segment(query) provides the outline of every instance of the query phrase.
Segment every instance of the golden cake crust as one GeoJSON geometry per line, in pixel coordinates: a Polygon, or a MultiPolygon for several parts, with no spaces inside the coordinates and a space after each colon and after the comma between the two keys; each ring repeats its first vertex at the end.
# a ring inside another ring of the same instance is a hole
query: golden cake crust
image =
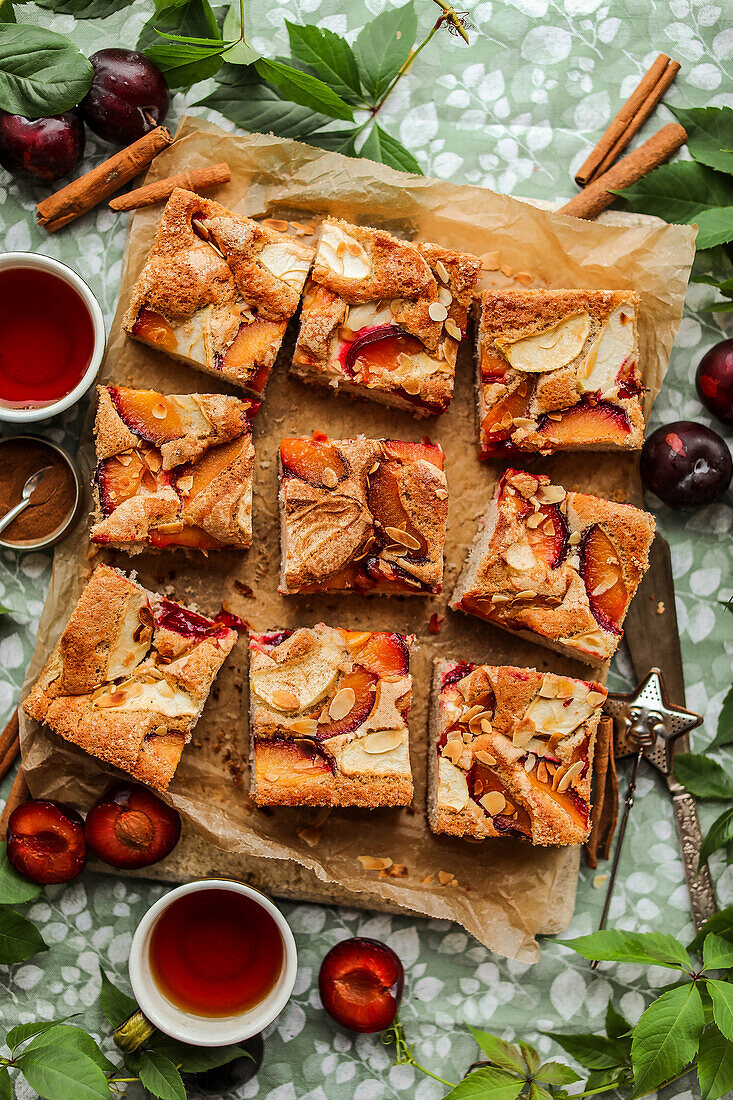
{"type": "MultiPolygon", "coordinates": [[[[343,473],[339,480],[331,476],[331,485],[302,478],[288,468],[286,454],[291,441],[281,443],[281,474],[280,505],[284,535],[281,592],[336,590],[437,592],[441,588],[447,509],[446,479],[442,470],[420,455],[428,449],[421,445],[386,440],[355,439],[326,441],[343,473]],[[398,529],[380,520],[380,500],[373,487],[383,468],[389,470],[390,489],[404,518],[402,543],[398,529]],[[423,556],[418,556],[415,542],[424,546],[423,556]],[[414,448],[412,455],[393,448],[414,448]],[[362,561],[358,576],[349,573],[362,561]],[[378,574],[366,573],[367,566],[378,574]]],[[[442,450],[432,449],[442,461],[442,450]]]]}
{"type": "Polygon", "coordinates": [[[649,551],[655,530],[653,517],[640,509],[554,486],[546,475],[535,475],[510,469],[502,478],[493,501],[480,527],[467,564],[451,599],[451,607],[473,613],[513,632],[532,632],[535,640],[592,664],[604,664],[618,648],[627,608],[649,564],[649,551]]]}
{"type": "Polygon", "coordinates": [[[506,666],[458,666],[446,661],[436,661],[430,747],[432,778],[429,800],[429,821],[434,831],[475,838],[517,836],[538,845],[564,845],[581,843],[589,836],[591,784],[596,730],[607,690],[596,682],[506,666]]]}
{"type": "Polygon", "coordinates": [[[407,720],[411,698],[409,651],[414,638],[380,632],[348,631],[318,624],[311,628],[250,635],[250,727],[251,795],[257,805],[388,806],[409,804],[413,793],[407,720]]]}
{"type": "Polygon", "coordinates": [[[236,632],[205,619],[212,633],[202,637],[184,635],[165,626],[165,615],[180,606],[145,590],[134,579],[105,564],[95,569],[50,657],[24,704],[24,712],[85,751],[160,789],[165,789],[173,774],[183,749],[200,714],[218,670],[236,641],[236,632]]]}

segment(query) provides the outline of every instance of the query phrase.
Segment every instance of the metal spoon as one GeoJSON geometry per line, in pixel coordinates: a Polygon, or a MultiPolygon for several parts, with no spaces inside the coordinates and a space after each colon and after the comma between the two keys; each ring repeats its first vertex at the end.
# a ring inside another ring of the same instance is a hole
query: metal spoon
{"type": "Polygon", "coordinates": [[[16,517],[29,506],[31,495],[40,483],[46,471],[52,468],[49,464],[29,477],[24,485],[21,496],[21,501],[7,512],[0,520],[0,533],[5,530],[16,517]]]}

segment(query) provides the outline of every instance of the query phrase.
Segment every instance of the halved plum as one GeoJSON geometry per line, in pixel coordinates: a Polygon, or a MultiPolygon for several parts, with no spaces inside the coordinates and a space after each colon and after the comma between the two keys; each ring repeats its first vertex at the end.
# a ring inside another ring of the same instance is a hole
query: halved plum
{"type": "Polygon", "coordinates": [[[425,437],[423,442],[416,442],[390,439],[384,442],[384,446],[388,455],[398,459],[410,461],[424,460],[432,464],[442,471],[444,467],[445,454],[440,446],[429,441],[429,437],[425,437]]]}
{"type": "Polygon", "coordinates": [[[120,504],[136,495],[142,487],[154,493],[156,486],[156,480],[139,451],[135,450],[126,454],[118,455],[101,461],[98,465],[95,474],[98,486],[101,511],[104,516],[109,516],[120,504]]]}
{"type": "Polygon", "coordinates": [[[156,346],[170,352],[175,352],[177,348],[177,338],[172,327],[163,315],[155,311],[143,307],[139,313],[132,330],[135,336],[145,342],[156,346]]]}
{"type": "Polygon", "coordinates": [[[104,862],[116,868],[133,869],[148,866],[159,861],[169,854],[177,844],[181,830],[181,821],[177,812],[146,788],[127,783],[113,784],[102,794],[89,811],[85,825],[85,837],[90,850],[104,862]]]}
{"type": "Polygon", "coordinates": [[[480,805],[484,811],[492,820],[497,831],[522,838],[531,838],[532,832],[530,819],[526,810],[515,802],[514,797],[497,773],[488,765],[479,760],[475,760],[466,777],[471,798],[480,805]],[[497,807],[493,812],[481,803],[482,797],[493,792],[500,795],[504,802],[497,798],[497,807]]]}
{"type": "Polygon", "coordinates": [[[58,801],[41,799],[25,802],[17,807],[9,817],[7,835],[7,858],[18,873],[39,884],[54,884],[68,882],[80,874],[86,862],[86,848],[83,820],[74,808],[58,801]]]}
{"type": "Polygon", "coordinates": [[[324,1008],[336,1023],[350,1030],[362,1033],[374,1033],[389,1027],[395,1020],[403,991],[404,971],[398,956],[385,943],[357,936],[340,942],[330,949],[323,961],[319,973],[319,991],[324,1008]]]}
{"type": "Polygon", "coordinates": [[[380,375],[399,368],[399,355],[413,356],[425,351],[424,345],[417,339],[396,325],[381,325],[363,329],[358,333],[353,341],[347,345],[341,360],[346,372],[352,375],[359,370],[367,382],[380,375]]]}
{"type": "MultiPolygon", "coordinates": [[[[343,717],[334,719],[330,717],[324,722],[319,721],[316,736],[321,741],[350,732],[360,726],[370,714],[375,702],[375,689],[378,676],[357,665],[339,681],[339,692],[352,690],[354,694],[354,702],[349,711],[343,717]]],[[[326,714],[330,713],[324,708],[326,714]]]]}
{"type": "Polygon", "coordinates": [[[326,470],[330,469],[336,477],[337,483],[348,477],[349,469],[346,460],[337,447],[326,439],[315,438],[315,432],[312,439],[297,438],[288,438],[281,440],[280,453],[283,472],[283,476],[294,476],[312,485],[324,485],[323,478],[326,470]]]}
{"type": "Polygon", "coordinates": [[[552,568],[557,568],[564,558],[567,549],[568,529],[567,519],[556,504],[542,504],[539,511],[546,518],[538,526],[526,528],[529,543],[536,557],[544,561],[552,568]]]}
{"type": "Polygon", "coordinates": [[[628,417],[624,409],[607,401],[590,402],[583,401],[555,415],[560,416],[559,420],[544,416],[538,425],[537,431],[550,441],[560,446],[577,444],[581,442],[592,441],[623,445],[631,429],[628,417]]]}
{"type": "Polygon", "coordinates": [[[296,788],[300,791],[310,792],[323,786],[330,787],[333,773],[332,764],[324,752],[313,741],[305,739],[289,740],[279,738],[273,739],[255,738],[254,753],[254,762],[257,785],[268,784],[296,788]]]}
{"type": "Polygon", "coordinates": [[[109,387],[110,397],[120,417],[135,434],[148,442],[158,445],[181,437],[185,432],[179,415],[172,403],[166,396],[155,391],[138,390],[119,386],[109,387]]]}
{"type": "Polygon", "coordinates": [[[184,498],[185,502],[189,501],[203,490],[224,470],[233,464],[248,446],[250,437],[244,436],[211,449],[195,462],[180,467],[176,472],[173,483],[176,489],[184,498]]]}
{"type": "MultiPolygon", "coordinates": [[[[242,323],[233,341],[217,360],[217,368],[225,370],[230,370],[239,374],[246,373],[256,364],[267,358],[273,346],[279,347],[286,327],[285,323],[257,318],[250,323],[242,323]]],[[[252,389],[258,389],[253,385],[252,389]]]]}
{"type": "Polygon", "coordinates": [[[399,491],[399,463],[382,461],[368,478],[367,487],[367,502],[383,544],[397,543],[405,547],[410,558],[424,558],[428,548],[427,542],[413,524],[401,501],[399,491]]]}
{"type": "Polygon", "coordinates": [[[616,548],[601,526],[595,524],[586,531],[580,546],[581,571],[592,612],[598,623],[605,629],[615,634],[622,633],[619,624],[626,610],[629,598],[624,579],[622,564],[616,548]]]}
{"type": "Polygon", "coordinates": [[[378,676],[405,675],[409,672],[409,650],[402,636],[395,632],[347,632],[346,640],[355,662],[371,673],[378,676]]]}

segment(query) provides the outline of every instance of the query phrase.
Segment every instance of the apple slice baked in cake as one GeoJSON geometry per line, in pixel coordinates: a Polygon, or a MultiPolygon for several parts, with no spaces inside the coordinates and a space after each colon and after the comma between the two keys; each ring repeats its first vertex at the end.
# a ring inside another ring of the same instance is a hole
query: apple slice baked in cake
{"type": "Polygon", "coordinates": [[[623,632],[622,625],[632,598],[649,564],[649,550],[655,533],[654,517],[638,508],[552,485],[548,477],[510,469],[504,474],[485,515],[481,521],[469,557],[450,600],[450,607],[473,614],[502,628],[591,665],[604,666],[616,652],[623,632]]]}
{"type": "Polygon", "coordinates": [[[567,845],[583,843],[590,833],[591,783],[596,732],[607,691],[600,684],[525,668],[481,665],[436,660],[428,748],[428,817],[432,831],[475,838],[516,837],[538,845],[567,845]]]}
{"type": "Polygon", "coordinates": [[[97,465],[94,478],[95,517],[90,540],[135,554],[146,548],[184,548],[205,551],[227,547],[247,549],[252,543],[252,492],[254,451],[252,443],[252,420],[259,402],[222,395],[189,394],[168,396],[155,391],[99,386],[95,430],[97,465]]]}
{"type": "Polygon", "coordinates": [[[413,792],[407,719],[411,700],[410,648],[415,638],[394,633],[343,630],[320,623],[313,627],[250,635],[250,792],[257,805],[388,806],[409,805],[413,792]]]}
{"type": "Polygon", "coordinates": [[[134,288],[122,326],[129,336],[257,395],[262,395],[289,320],[295,314],[315,250],[244,216],[234,214],[216,202],[177,187],[164,208],[152,249],[134,288]]]}
{"type": "Polygon", "coordinates": [[[633,292],[611,291],[526,289],[488,292],[481,295],[477,347],[477,391],[480,458],[505,457],[521,452],[551,453],[561,450],[638,450],[642,447],[645,424],[641,400],[644,389],[640,367],[637,329],[638,295],[633,292]]]}
{"type": "Polygon", "coordinates": [[[314,265],[304,293],[298,338],[291,372],[302,380],[406,410],[419,417],[445,412],[452,397],[458,343],[466,337],[468,312],[481,268],[480,258],[434,244],[405,242],[383,230],[358,226],[330,217],[322,223],[314,265]]]}
{"type": "Polygon", "coordinates": [[[159,790],[167,789],[185,747],[199,718],[218,671],[238,638],[235,630],[147,590],[134,579],[107,565],[96,567],[36,683],[24,703],[25,712],[71,743],[159,790]]]}

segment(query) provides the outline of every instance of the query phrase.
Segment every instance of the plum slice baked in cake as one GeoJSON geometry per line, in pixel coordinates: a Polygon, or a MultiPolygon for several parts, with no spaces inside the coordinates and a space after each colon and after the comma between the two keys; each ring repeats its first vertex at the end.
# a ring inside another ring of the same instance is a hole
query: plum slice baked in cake
{"type": "Polygon", "coordinates": [[[257,805],[392,806],[409,805],[413,794],[407,719],[411,701],[410,648],[414,639],[395,633],[354,631],[332,628],[321,623],[313,627],[250,635],[250,724],[251,796],[257,805]]]}
{"type": "Polygon", "coordinates": [[[73,744],[159,790],[168,788],[183,751],[200,716],[215,677],[237,639],[236,631],[143,588],[134,578],[104,564],[95,569],[44,668],[23,706],[27,714],[73,744]]]}
{"type": "Polygon", "coordinates": [[[585,842],[590,832],[591,782],[596,731],[607,692],[600,684],[524,668],[467,664],[438,660],[435,667],[429,738],[428,819],[433,832],[478,838],[517,837],[538,845],[570,845],[585,842]]]}
{"type": "Polygon", "coordinates": [[[450,607],[476,615],[498,626],[589,664],[603,665],[614,655],[622,635],[622,625],[630,602],[646,570],[655,529],[654,517],[638,508],[552,485],[548,477],[510,469],[503,475],[493,499],[480,525],[466,565],[451,598],[450,607]]]}
{"type": "Polygon", "coordinates": [[[279,591],[283,594],[339,591],[366,594],[434,594],[441,590],[448,495],[443,467],[444,453],[439,446],[426,443],[365,439],[330,440],[322,433],[314,433],[313,438],[285,438],[280,445],[280,497],[282,567],[279,591]]]}
{"type": "Polygon", "coordinates": [[[640,368],[637,330],[638,294],[631,292],[613,291],[525,289],[488,292],[481,295],[477,345],[477,390],[480,458],[507,456],[517,452],[552,453],[559,450],[638,450],[643,445],[644,421],[641,399],[644,390],[640,368]]]}
{"type": "Polygon", "coordinates": [[[91,532],[91,541],[136,553],[151,546],[159,549],[180,547],[203,550],[230,547],[244,550],[252,543],[252,490],[254,451],[252,443],[252,419],[259,403],[230,396],[193,394],[167,396],[155,391],[99,386],[95,430],[97,464],[94,480],[95,520],[91,532]]]}
{"type": "Polygon", "coordinates": [[[419,417],[445,412],[452,397],[457,346],[466,335],[468,311],[481,268],[480,258],[433,244],[403,242],[384,230],[358,226],[329,217],[322,224],[313,270],[307,282],[301,311],[299,336],[293,359],[292,374],[304,380],[406,410],[419,417]]]}
{"type": "Polygon", "coordinates": [[[259,396],[264,390],[290,318],[295,314],[313,256],[312,248],[243,216],[234,214],[217,203],[177,187],[164,208],[152,249],[133,290],[122,328],[132,337],[259,396]]]}

